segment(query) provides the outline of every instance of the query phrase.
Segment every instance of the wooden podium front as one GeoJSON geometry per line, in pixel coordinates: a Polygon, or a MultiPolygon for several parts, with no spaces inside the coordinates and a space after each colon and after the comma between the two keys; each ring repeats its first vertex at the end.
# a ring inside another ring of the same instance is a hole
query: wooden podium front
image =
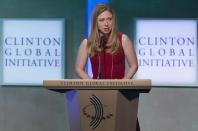
{"type": "Polygon", "coordinates": [[[66,92],[67,107],[69,118],[70,131],[136,131],[137,117],[138,107],[139,93],[144,93],[148,92],[151,88],[151,80],[92,80],[88,80],[66,79],[64,80],[44,80],[43,83],[44,87],[50,90],[58,91],[62,92],[66,92]]]}

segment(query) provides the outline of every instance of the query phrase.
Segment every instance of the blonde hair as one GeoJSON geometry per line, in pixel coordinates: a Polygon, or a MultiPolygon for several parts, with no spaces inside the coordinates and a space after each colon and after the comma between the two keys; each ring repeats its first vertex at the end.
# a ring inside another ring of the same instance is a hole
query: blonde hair
{"type": "Polygon", "coordinates": [[[112,15],[112,29],[110,33],[109,38],[107,42],[107,46],[109,47],[107,50],[107,52],[112,54],[116,52],[119,46],[119,42],[120,43],[117,37],[116,19],[116,17],[114,11],[109,6],[102,4],[97,4],[94,9],[93,14],[92,12],[91,24],[91,28],[90,35],[89,35],[87,44],[88,50],[88,54],[91,58],[95,53],[98,53],[102,51],[103,49],[101,45],[99,44],[102,44],[101,38],[98,27],[97,20],[98,16],[105,11],[109,11],[112,15]]]}

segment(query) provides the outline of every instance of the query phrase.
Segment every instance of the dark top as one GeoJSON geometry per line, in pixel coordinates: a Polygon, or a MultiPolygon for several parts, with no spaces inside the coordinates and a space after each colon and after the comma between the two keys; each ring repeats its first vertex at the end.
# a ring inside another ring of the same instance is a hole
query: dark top
{"type": "Polygon", "coordinates": [[[90,58],[91,62],[92,69],[93,75],[93,79],[97,79],[97,78],[100,74],[100,79],[122,79],[124,77],[125,71],[125,58],[124,51],[122,45],[122,33],[118,33],[117,37],[120,42],[118,49],[115,53],[111,54],[106,52],[106,50],[108,47],[106,46],[107,40],[104,40],[103,44],[104,50],[100,53],[99,54],[95,53],[93,57],[90,58]]]}

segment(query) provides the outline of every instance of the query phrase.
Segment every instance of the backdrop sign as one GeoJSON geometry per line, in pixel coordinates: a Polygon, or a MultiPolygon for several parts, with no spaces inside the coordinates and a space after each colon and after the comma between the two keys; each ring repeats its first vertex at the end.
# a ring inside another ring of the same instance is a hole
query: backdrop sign
{"type": "Polygon", "coordinates": [[[3,56],[3,84],[12,84],[10,85],[20,84],[41,85],[44,79],[60,79],[64,77],[64,63],[63,59],[64,39],[64,21],[62,20],[32,20],[11,20],[3,20],[2,25],[2,32],[3,56]]]}
{"type": "Polygon", "coordinates": [[[142,79],[147,78],[152,79],[153,85],[166,86],[193,86],[197,85],[197,26],[197,20],[136,20],[136,51],[138,59],[139,68],[135,78],[142,79]]]}

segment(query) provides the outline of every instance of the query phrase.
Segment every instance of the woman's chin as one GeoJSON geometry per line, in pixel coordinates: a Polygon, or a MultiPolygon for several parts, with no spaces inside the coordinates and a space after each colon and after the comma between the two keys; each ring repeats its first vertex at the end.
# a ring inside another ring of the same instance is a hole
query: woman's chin
{"type": "Polygon", "coordinates": [[[109,31],[104,31],[102,33],[105,35],[107,35],[111,32],[109,31]]]}

